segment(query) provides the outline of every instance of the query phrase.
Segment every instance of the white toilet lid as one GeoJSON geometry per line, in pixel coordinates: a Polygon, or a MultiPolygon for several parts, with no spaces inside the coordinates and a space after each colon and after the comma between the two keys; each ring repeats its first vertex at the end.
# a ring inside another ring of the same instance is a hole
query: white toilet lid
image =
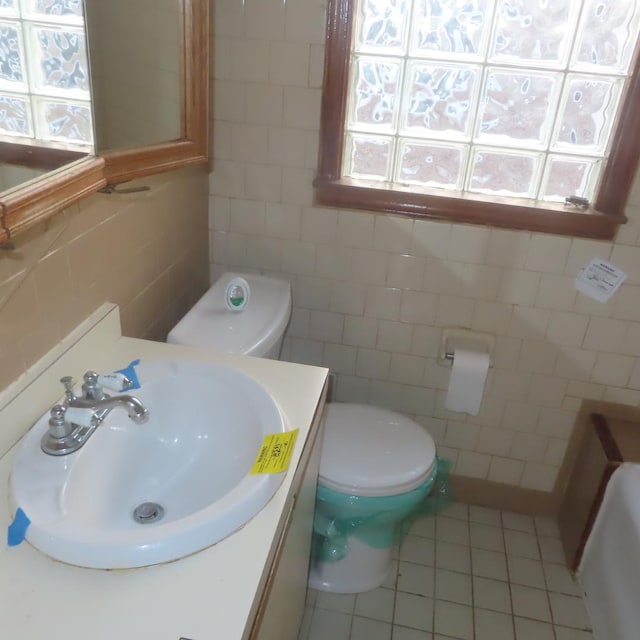
{"type": "Polygon", "coordinates": [[[400,414],[380,408],[361,404],[330,403],[326,405],[324,440],[321,457],[319,480],[321,485],[340,492],[361,496],[388,496],[408,492],[424,483],[430,475],[435,462],[436,450],[434,441],[425,429],[412,420],[400,414]]]}

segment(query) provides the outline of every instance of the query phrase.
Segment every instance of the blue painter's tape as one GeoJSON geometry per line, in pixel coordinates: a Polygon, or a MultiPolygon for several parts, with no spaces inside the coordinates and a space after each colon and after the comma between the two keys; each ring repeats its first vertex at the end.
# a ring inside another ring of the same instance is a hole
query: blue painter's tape
{"type": "Polygon", "coordinates": [[[27,529],[31,522],[25,513],[21,508],[18,508],[12,523],[8,528],[7,540],[8,546],[17,546],[23,542],[25,538],[27,529]]]}
{"type": "Polygon", "coordinates": [[[116,373],[121,373],[125,375],[128,379],[132,381],[133,385],[132,389],[137,389],[141,388],[141,387],[135,368],[140,363],[140,359],[136,359],[130,363],[127,367],[116,371],[116,373]]]}

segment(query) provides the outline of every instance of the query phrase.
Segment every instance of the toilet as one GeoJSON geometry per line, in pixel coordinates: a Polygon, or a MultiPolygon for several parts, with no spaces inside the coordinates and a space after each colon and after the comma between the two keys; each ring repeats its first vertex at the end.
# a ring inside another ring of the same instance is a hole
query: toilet
{"type": "MultiPolygon", "coordinates": [[[[322,447],[315,513],[309,585],[313,588],[336,593],[355,593],[374,589],[383,584],[391,568],[393,547],[397,541],[402,521],[419,507],[431,490],[437,471],[435,442],[423,427],[401,414],[381,408],[362,404],[328,403],[325,412],[325,433],[322,447]]],[[[273,359],[279,358],[283,336],[291,314],[291,289],[289,283],[275,278],[252,274],[226,273],[220,277],[169,334],[167,342],[190,346],[212,346],[227,352],[273,359]],[[245,305],[242,311],[230,309],[224,297],[238,279],[249,285],[245,305]]]]}

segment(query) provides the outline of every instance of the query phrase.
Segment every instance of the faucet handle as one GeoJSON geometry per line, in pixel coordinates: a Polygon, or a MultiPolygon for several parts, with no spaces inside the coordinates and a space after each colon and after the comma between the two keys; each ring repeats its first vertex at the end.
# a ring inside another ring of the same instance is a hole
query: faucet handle
{"type": "Polygon", "coordinates": [[[60,381],[63,385],[65,389],[65,403],[75,399],[75,397],[73,389],[74,385],[74,379],[70,376],[65,376],[60,379],[60,381]]]}
{"type": "Polygon", "coordinates": [[[71,431],[71,425],[66,420],[66,409],[63,405],[55,404],[50,411],[49,426],[49,433],[51,437],[58,439],[68,436],[71,431]]]}
{"type": "Polygon", "coordinates": [[[99,400],[104,399],[105,395],[99,382],[99,375],[93,371],[87,371],[84,375],[84,382],[82,386],[83,396],[85,399],[92,400],[99,400]]]}

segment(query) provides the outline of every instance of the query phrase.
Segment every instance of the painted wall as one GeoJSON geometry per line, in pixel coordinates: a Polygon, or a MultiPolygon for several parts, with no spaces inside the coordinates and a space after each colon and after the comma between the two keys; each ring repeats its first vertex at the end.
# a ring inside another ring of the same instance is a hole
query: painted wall
{"type": "Polygon", "coordinates": [[[285,358],[330,367],[337,375],[337,399],[382,405],[414,416],[433,434],[442,453],[454,460],[456,474],[545,491],[552,490],[582,400],[587,398],[633,405],[640,403],[640,184],[636,187],[626,211],[630,219],[613,243],[313,207],[312,182],[316,165],[323,57],[325,3],[317,0],[215,0],[215,169],[210,178],[212,277],[228,269],[263,271],[290,279],[294,293],[293,318],[286,337],[285,358]],[[446,411],[443,403],[450,370],[434,361],[443,327],[462,326],[496,335],[495,366],[491,369],[480,414],[476,417],[446,411]],[[576,272],[594,257],[609,259],[628,273],[627,282],[610,302],[601,305],[573,289],[576,272]]]}
{"type": "Polygon", "coordinates": [[[14,380],[89,314],[106,301],[119,304],[124,335],[163,340],[167,332],[206,289],[208,281],[207,210],[207,176],[204,167],[161,175],[136,182],[151,186],[150,192],[128,195],[95,195],[64,211],[25,235],[16,238],[16,251],[0,251],[0,389],[14,380]]]}

